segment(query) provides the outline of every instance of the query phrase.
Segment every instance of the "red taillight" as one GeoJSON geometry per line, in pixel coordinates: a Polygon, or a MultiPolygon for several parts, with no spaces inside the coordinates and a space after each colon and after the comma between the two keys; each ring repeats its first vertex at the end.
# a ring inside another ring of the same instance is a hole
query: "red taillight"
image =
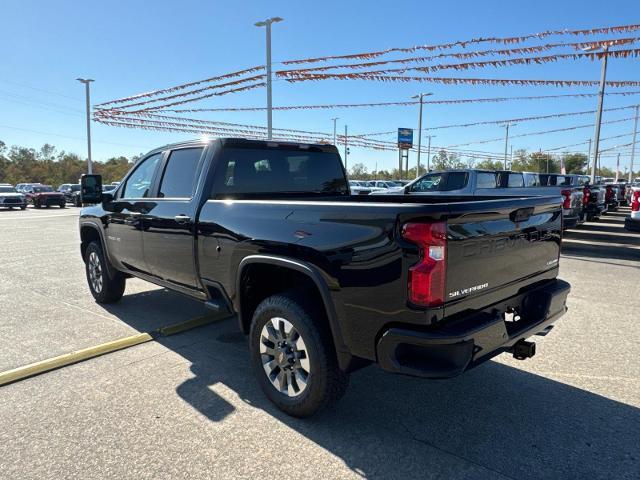
{"type": "Polygon", "coordinates": [[[409,268],[408,287],[408,293],[409,301],[417,306],[434,307],[440,306],[444,303],[446,274],[446,222],[434,222],[432,223],[408,223],[403,225],[402,232],[402,237],[420,247],[420,262],[409,268]]]}
{"type": "Polygon", "coordinates": [[[583,190],[583,205],[587,205],[589,202],[591,194],[589,187],[584,187],[583,190]]]}
{"type": "Polygon", "coordinates": [[[631,209],[633,212],[640,211],[640,190],[637,190],[633,192],[633,198],[631,206],[631,209]]]}
{"type": "Polygon", "coordinates": [[[562,189],[561,194],[564,198],[562,206],[563,209],[570,209],[571,207],[571,190],[563,190],[562,189]]]}
{"type": "Polygon", "coordinates": [[[613,195],[613,188],[610,186],[606,186],[605,200],[608,202],[612,199],[613,195]]]}

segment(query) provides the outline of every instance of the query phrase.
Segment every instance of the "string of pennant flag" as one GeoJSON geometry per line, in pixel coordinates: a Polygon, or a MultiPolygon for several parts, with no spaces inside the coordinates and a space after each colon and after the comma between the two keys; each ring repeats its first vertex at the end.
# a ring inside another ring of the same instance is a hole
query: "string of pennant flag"
{"type": "MultiPolygon", "coordinates": [[[[640,48],[631,48],[640,42],[640,36],[615,37],[622,34],[640,31],[640,23],[575,30],[552,30],[512,37],[482,37],[440,44],[400,47],[343,55],[332,55],[288,60],[274,63],[283,67],[274,71],[276,79],[287,83],[358,80],[388,83],[427,83],[445,85],[540,87],[594,87],[600,83],[595,80],[515,78],[448,77],[432,76],[436,72],[449,70],[460,71],[528,65],[540,65],[562,61],[597,60],[606,55],[611,58],[632,59],[640,57],[640,48]],[[552,37],[571,37],[586,37],[578,41],[563,41],[530,45],[525,43],[552,37]],[[502,45],[502,47],[472,50],[471,46],[482,44],[502,45]],[[413,54],[426,51],[429,55],[417,55],[394,58],[402,54],[413,54]],[[435,63],[444,59],[464,60],[456,63],[435,63]],[[560,49],[574,50],[550,54],[546,52],[560,49]],[[608,47],[601,51],[579,51],[596,48],[608,47]],[[597,36],[612,35],[606,39],[597,36]]],[[[204,112],[241,112],[264,111],[266,107],[179,107],[227,95],[241,93],[265,87],[267,79],[266,66],[259,65],[240,70],[95,104],[93,120],[108,125],[130,128],[264,138],[267,127],[174,116],[169,114],[204,112]]],[[[482,98],[426,100],[421,103],[445,105],[567,98],[594,97],[597,93],[569,93],[553,95],[507,96],[482,98]]],[[[312,110],[346,108],[397,107],[413,106],[420,102],[410,101],[275,106],[272,110],[312,110]]],[[[338,137],[338,143],[380,150],[397,150],[396,143],[370,138],[377,136],[395,134],[396,130],[338,137]]],[[[488,120],[430,127],[423,130],[432,130],[558,118],[594,113],[590,110],[523,117],[509,120],[488,120]]],[[[279,128],[274,130],[279,138],[308,142],[328,142],[334,138],[327,133],[296,129],[279,128]]],[[[613,80],[606,81],[607,87],[617,89],[640,87],[640,80],[613,80]]],[[[513,138],[586,128],[581,125],[559,129],[513,135],[513,138]]],[[[444,147],[451,149],[467,145],[488,143],[502,139],[489,139],[444,147]]],[[[606,92],[606,95],[639,95],[640,91],[606,92]]],[[[616,123],[628,120],[622,119],[602,123],[616,123]]],[[[628,106],[608,110],[623,110],[634,106],[628,106]]]]}

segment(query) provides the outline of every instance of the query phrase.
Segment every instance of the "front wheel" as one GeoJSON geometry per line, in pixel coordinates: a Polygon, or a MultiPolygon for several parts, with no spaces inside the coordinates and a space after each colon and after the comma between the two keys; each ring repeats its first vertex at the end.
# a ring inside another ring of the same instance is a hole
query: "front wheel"
{"type": "Polygon", "coordinates": [[[263,392],[278,408],[290,415],[298,417],[307,417],[336,402],[344,395],[348,384],[348,375],[339,368],[329,328],[318,307],[302,301],[302,294],[289,294],[270,296],[259,304],[253,316],[250,334],[250,349],[254,373],[263,392]]]}
{"type": "Polygon", "coordinates": [[[93,242],[89,244],[85,253],[85,265],[86,275],[89,287],[92,294],[97,303],[113,303],[118,301],[123,296],[126,284],[126,279],[124,274],[111,268],[112,274],[110,277],[107,267],[107,261],[101,246],[100,242],[93,242]]]}
{"type": "Polygon", "coordinates": [[[66,208],[66,204],[65,202],[61,202],[59,205],[60,208],[62,209],[66,208]]]}

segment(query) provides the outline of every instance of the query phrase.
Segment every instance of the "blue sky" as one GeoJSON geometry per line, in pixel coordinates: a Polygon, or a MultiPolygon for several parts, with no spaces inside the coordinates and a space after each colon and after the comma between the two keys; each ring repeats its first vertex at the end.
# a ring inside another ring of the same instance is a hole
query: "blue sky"
{"type": "MultiPolygon", "coordinates": [[[[274,26],[273,61],[462,40],[480,36],[511,36],[552,29],[572,29],[640,23],[637,0],[598,2],[592,0],[519,2],[485,1],[434,2],[416,1],[374,2],[215,1],[69,1],[3,0],[0,34],[0,141],[39,148],[46,141],[68,151],[86,154],[83,87],[74,80],[79,76],[94,78],[92,104],[264,63],[264,30],[253,27],[254,22],[277,14],[286,20],[274,26]]],[[[387,84],[361,81],[288,84],[282,81],[274,82],[274,105],[402,101],[421,91],[433,92],[433,99],[441,99],[593,92],[596,88],[453,86],[422,84],[387,84]]],[[[331,117],[338,116],[340,132],[347,122],[350,134],[417,126],[417,107],[396,107],[326,111],[274,112],[274,126],[332,132],[331,117]]],[[[425,107],[425,126],[502,119],[595,109],[596,98],[425,107]]],[[[93,125],[94,157],[99,160],[115,155],[140,153],[162,144],[191,137],[187,134],[151,132],[93,125]]],[[[583,60],[544,65],[442,72],[442,76],[465,76],[509,78],[599,79],[599,64],[583,60]]],[[[585,141],[594,134],[592,127],[574,131],[513,139],[514,148],[543,149],[585,141]]],[[[450,145],[503,136],[504,129],[496,125],[435,131],[434,145],[450,145]]],[[[594,115],[522,123],[511,128],[514,134],[592,123],[594,115]]],[[[209,100],[198,107],[261,106],[266,102],[263,89],[209,100]]],[[[398,154],[352,148],[349,163],[362,162],[370,169],[394,167],[398,154]]],[[[611,59],[607,76],[612,80],[640,80],[639,59],[611,59]]],[[[233,122],[266,125],[265,113],[211,113],[201,117],[233,122]]],[[[633,121],[603,126],[602,137],[631,132],[633,121]]],[[[640,103],[640,96],[606,98],[605,108],[640,103]]],[[[503,142],[468,147],[489,152],[502,152],[503,142]]],[[[605,113],[604,121],[632,116],[632,110],[605,113]]],[[[630,141],[629,137],[602,143],[603,148],[630,141]]],[[[549,41],[580,41],[573,39],[550,38],[549,41]]],[[[607,158],[604,164],[613,165],[616,160],[607,158]]],[[[621,163],[629,161],[626,152],[621,163]]]]}

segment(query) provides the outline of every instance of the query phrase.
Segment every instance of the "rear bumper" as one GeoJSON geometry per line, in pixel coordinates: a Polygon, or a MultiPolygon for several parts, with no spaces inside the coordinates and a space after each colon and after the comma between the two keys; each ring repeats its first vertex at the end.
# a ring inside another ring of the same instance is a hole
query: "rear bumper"
{"type": "Polygon", "coordinates": [[[502,352],[509,351],[520,340],[544,331],[567,311],[566,300],[570,290],[570,284],[561,280],[554,281],[520,294],[478,312],[460,317],[429,329],[421,331],[396,327],[389,328],[382,335],[377,346],[377,354],[379,365],[386,371],[427,378],[445,378],[457,376],[502,352]],[[505,322],[503,316],[507,307],[515,308],[521,318],[516,322],[505,322]]]}
{"type": "Polygon", "coordinates": [[[563,229],[573,228],[577,226],[581,221],[581,215],[573,213],[573,210],[562,210],[569,213],[563,214],[563,229]]]}
{"type": "Polygon", "coordinates": [[[589,203],[584,207],[584,211],[585,215],[588,215],[593,217],[597,217],[601,215],[606,209],[606,205],[602,204],[589,203]]]}

